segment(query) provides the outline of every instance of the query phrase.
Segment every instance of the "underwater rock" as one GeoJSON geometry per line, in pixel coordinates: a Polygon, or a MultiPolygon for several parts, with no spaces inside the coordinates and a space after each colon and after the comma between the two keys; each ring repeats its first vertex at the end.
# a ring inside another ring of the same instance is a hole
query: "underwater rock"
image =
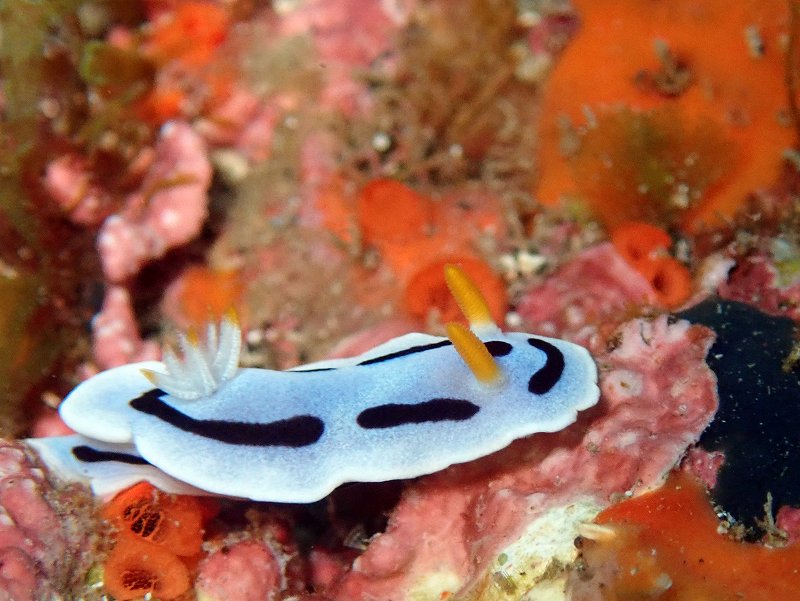
{"type": "Polygon", "coordinates": [[[785,369],[784,364],[795,346],[797,330],[796,324],[789,318],[769,315],[750,305],[739,302],[712,298],[677,314],[682,318],[707,326],[716,332],[717,337],[706,360],[717,376],[720,405],[717,415],[700,439],[699,446],[708,451],[721,451],[725,457],[711,492],[714,501],[744,525],[761,533],[759,521],[764,519],[768,492],[776,509],[786,505],[800,505],[800,447],[798,443],[797,426],[800,421],[800,405],[798,401],[800,378],[797,368],[785,369]]]}

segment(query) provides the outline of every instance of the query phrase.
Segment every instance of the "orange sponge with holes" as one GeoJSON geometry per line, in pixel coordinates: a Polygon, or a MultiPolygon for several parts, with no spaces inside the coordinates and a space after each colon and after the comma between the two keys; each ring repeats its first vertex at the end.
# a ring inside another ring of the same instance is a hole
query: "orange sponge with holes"
{"type": "Polygon", "coordinates": [[[148,593],[159,599],[172,599],[188,591],[190,587],[189,572],[185,564],[174,554],[167,549],[150,543],[125,537],[119,541],[109,556],[104,567],[104,584],[107,592],[120,601],[140,598],[148,593]]]}
{"type": "Polygon", "coordinates": [[[196,498],[188,496],[169,495],[158,490],[148,483],[142,482],[116,496],[102,511],[102,516],[116,526],[121,534],[161,546],[180,556],[191,556],[199,553],[202,540],[202,510],[196,498]]]}
{"type": "Polygon", "coordinates": [[[464,322],[463,316],[442,275],[446,264],[455,264],[462,268],[484,296],[493,320],[502,325],[507,307],[507,297],[505,287],[502,281],[484,261],[469,257],[449,257],[428,264],[418,271],[409,281],[404,291],[404,300],[407,311],[416,318],[425,319],[431,310],[438,311],[442,323],[454,321],[464,322]]]}
{"type": "Polygon", "coordinates": [[[662,229],[648,223],[631,221],[614,228],[611,233],[611,241],[621,256],[634,266],[641,262],[654,258],[660,252],[665,254],[673,242],[670,235],[662,229]]]}
{"type": "Polygon", "coordinates": [[[163,493],[147,482],[141,482],[117,495],[102,509],[102,516],[117,528],[117,541],[104,566],[104,579],[106,590],[118,600],[136,599],[150,592],[160,599],[172,599],[185,593],[190,587],[189,568],[187,564],[200,553],[204,522],[215,515],[215,503],[207,503],[195,497],[163,493]]]}
{"type": "Polygon", "coordinates": [[[612,243],[619,254],[647,279],[656,294],[660,304],[669,308],[678,306],[687,300],[691,292],[691,275],[685,266],[666,254],[672,242],[670,235],[662,229],[644,222],[626,222],[613,230],[611,234],[612,243]]]}

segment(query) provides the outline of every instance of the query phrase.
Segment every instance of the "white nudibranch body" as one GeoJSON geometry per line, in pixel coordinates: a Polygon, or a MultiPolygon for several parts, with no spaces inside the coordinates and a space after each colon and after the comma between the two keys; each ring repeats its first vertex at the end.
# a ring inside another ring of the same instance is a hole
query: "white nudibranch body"
{"type": "Polygon", "coordinates": [[[493,324],[478,292],[459,269],[448,265],[446,277],[470,324],[470,329],[449,325],[447,338],[415,333],[401,336],[356,357],[319,362],[284,371],[237,367],[241,334],[235,315],[225,315],[218,329],[210,326],[203,345],[195,335],[182,338],[182,360],[169,351],[161,362],[131,364],[103,372],[76,387],[59,408],[64,421],[79,434],[71,437],[29,440],[50,467],[63,476],[88,481],[97,494],[107,495],[145,479],[169,492],[207,493],[278,502],[310,502],[320,499],[341,483],[382,481],[419,476],[493,453],[521,436],[563,429],[575,421],[577,412],[595,404],[599,396],[596,367],[588,351],[574,343],[517,332],[503,333],[493,324]]]}

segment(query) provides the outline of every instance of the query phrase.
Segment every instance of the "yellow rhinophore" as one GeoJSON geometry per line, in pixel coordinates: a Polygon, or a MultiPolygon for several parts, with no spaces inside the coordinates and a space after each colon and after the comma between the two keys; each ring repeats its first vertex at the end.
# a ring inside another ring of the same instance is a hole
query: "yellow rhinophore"
{"type": "Polygon", "coordinates": [[[485,384],[495,384],[501,380],[501,369],[483,342],[470,330],[458,323],[451,322],[445,325],[448,337],[466,364],[478,380],[485,384]]]}
{"type": "Polygon", "coordinates": [[[447,286],[458,304],[464,316],[467,320],[472,330],[481,329],[497,329],[485,299],[475,284],[462,269],[455,265],[447,264],[444,269],[447,286]]]}

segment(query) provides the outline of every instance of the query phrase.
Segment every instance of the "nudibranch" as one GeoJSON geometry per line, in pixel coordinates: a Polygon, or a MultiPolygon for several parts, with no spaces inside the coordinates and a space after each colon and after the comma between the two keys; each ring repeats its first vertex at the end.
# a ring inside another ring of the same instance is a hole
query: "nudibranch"
{"type": "Polygon", "coordinates": [[[596,365],[586,349],[570,342],[518,332],[503,333],[492,320],[483,297],[461,269],[448,264],[444,278],[470,325],[447,324],[447,338],[418,333],[399,336],[356,357],[323,361],[283,371],[238,367],[240,329],[234,314],[225,315],[219,326],[210,327],[204,343],[194,336],[181,337],[182,358],[165,351],[163,362],[142,362],[109,369],[80,384],[61,404],[60,415],[77,436],[30,440],[50,466],[63,476],[87,480],[97,494],[106,495],[145,479],[169,492],[201,492],[266,501],[303,503],[319,500],[342,483],[383,481],[421,476],[492,453],[529,434],[558,431],[574,422],[578,412],[594,405],[599,397],[596,365]]]}

